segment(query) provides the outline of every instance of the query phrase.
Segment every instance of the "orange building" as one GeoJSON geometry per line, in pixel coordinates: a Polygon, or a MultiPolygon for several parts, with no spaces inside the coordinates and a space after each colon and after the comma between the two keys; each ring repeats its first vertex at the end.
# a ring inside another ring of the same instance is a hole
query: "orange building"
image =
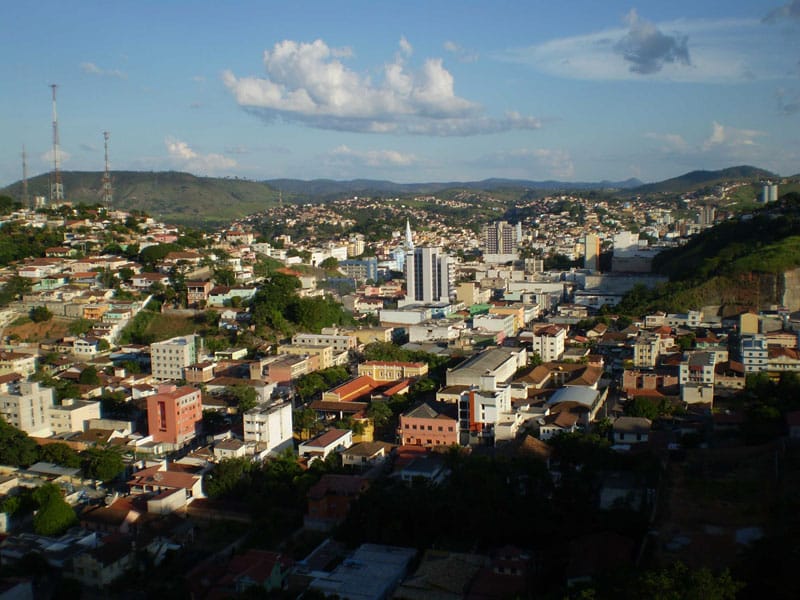
{"type": "Polygon", "coordinates": [[[409,378],[420,377],[427,375],[428,371],[428,363],[420,362],[373,361],[368,361],[358,365],[358,375],[371,377],[377,382],[391,382],[409,378]]]}
{"type": "Polygon", "coordinates": [[[177,388],[173,385],[161,385],[158,393],[147,398],[147,411],[149,432],[155,442],[159,442],[179,447],[195,437],[197,430],[202,419],[202,406],[200,390],[187,386],[177,388]]]}
{"type": "Polygon", "coordinates": [[[403,446],[414,445],[428,447],[458,445],[458,422],[454,415],[448,414],[454,411],[454,405],[442,405],[436,409],[428,403],[423,403],[400,416],[400,433],[403,446]]]}

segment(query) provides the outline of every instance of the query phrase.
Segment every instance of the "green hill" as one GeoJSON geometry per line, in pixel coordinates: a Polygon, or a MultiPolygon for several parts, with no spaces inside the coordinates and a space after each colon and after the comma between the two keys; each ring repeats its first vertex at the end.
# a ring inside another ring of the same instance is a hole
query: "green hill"
{"type": "Polygon", "coordinates": [[[783,196],[780,202],[720,224],[701,233],[684,246],[663,252],[654,259],[653,270],[669,277],[669,283],[652,291],[637,289],[635,294],[625,299],[619,310],[631,314],[643,314],[649,310],[664,309],[675,311],[706,305],[722,305],[724,313],[732,313],[745,308],[758,308],[773,304],[793,304],[798,292],[792,278],[786,274],[800,267],[800,194],[793,192],[783,196]]]}
{"type": "Polygon", "coordinates": [[[655,183],[643,185],[629,191],[637,194],[660,193],[686,193],[701,188],[728,182],[740,181],[755,182],[765,179],[776,179],[777,175],[765,170],[750,166],[738,166],[715,171],[708,171],[700,170],[690,172],[680,176],[655,183]]]}
{"type": "MultiPolygon", "coordinates": [[[[226,178],[198,177],[184,172],[148,172],[116,171],[112,173],[113,191],[113,207],[122,209],[143,211],[171,223],[213,226],[276,206],[279,193],[267,184],[242,179],[226,178]]],[[[73,202],[97,203],[101,201],[102,172],[77,172],[65,171],[62,175],[66,198],[73,202]]],[[[44,173],[29,180],[29,194],[48,196],[49,176],[44,173]]],[[[2,191],[18,199],[23,189],[20,181],[2,191]]]]}

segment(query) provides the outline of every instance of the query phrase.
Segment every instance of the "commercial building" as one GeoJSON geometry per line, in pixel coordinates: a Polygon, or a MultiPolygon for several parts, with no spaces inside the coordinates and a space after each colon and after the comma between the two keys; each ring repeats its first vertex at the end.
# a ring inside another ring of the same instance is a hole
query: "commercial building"
{"type": "Polygon", "coordinates": [[[406,293],[404,304],[413,304],[417,303],[428,304],[449,302],[451,281],[449,258],[439,247],[419,247],[408,251],[406,255],[405,267],[406,275],[406,293]]]}

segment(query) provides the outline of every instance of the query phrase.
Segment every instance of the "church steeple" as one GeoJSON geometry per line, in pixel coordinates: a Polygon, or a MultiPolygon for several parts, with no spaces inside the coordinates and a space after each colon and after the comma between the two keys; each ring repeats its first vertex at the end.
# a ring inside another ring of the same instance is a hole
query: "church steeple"
{"type": "Polygon", "coordinates": [[[409,220],[407,218],[405,237],[405,247],[408,251],[414,248],[412,232],[409,220]]]}

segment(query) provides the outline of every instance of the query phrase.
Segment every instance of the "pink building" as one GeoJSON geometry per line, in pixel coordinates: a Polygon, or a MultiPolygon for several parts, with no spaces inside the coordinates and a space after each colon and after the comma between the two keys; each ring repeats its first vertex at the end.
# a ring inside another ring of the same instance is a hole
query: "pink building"
{"type": "Polygon", "coordinates": [[[161,385],[158,393],[147,398],[147,408],[149,432],[155,442],[160,442],[179,447],[183,445],[194,437],[202,419],[202,406],[200,390],[187,386],[177,388],[173,385],[161,385]]]}
{"type": "Polygon", "coordinates": [[[443,405],[439,408],[435,408],[429,404],[423,403],[400,416],[400,427],[401,443],[405,446],[412,445],[428,447],[458,445],[458,424],[455,415],[447,414],[456,407],[452,405],[443,405]]]}

